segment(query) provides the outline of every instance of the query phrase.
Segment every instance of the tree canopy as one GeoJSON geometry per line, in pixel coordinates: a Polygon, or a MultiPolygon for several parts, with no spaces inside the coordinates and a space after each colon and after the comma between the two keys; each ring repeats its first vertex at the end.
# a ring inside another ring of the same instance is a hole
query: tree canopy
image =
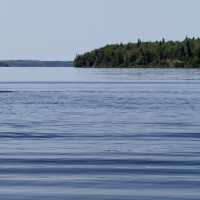
{"type": "Polygon", "coordinates": [[[93,50],[82,55],[77,55],[74,61],[74,65],[77,67],[200,67],[200,38],[190,38],[186,37],[183,41],[166,41],[163,38],[161,41],[149,42],[143,42],[139,39],[136,43],[118,44],[108,45],[102,48],[93,50]]]}

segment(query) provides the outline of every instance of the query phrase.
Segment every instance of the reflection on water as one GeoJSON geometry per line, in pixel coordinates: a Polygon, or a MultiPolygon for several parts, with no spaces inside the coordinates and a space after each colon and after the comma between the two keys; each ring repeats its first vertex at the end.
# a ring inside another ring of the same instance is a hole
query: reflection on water
{"type": "Polygon", "coordinates": [[[7,69],[3,68],[1,74],[0,91],[13,91],[9,93],[0,93],[0,178],[0,199],[16,200],[55,199],[61,200],[68,199],[83,200],[81,199],[98,200],[106,199],[127,200],[137,199],[142,200],[177,200],[181,199],[195,200],[199,199],[200,169],[200,152],[199,148],[200,140],[200,116],[200,74],[199,70],[149,69],[145,70],[139,69],[116,69],[76,69],[70,68],[46,69],[24,69],[16,68],[7,69]],[[44,83],[31,83],[31,81],[52,81],[44,83]],[[28,79],[30,83],[21,83],[28,79]],[[13,83],[9,81],[20,81],[20,83],[13,83]],[[26,70],[27,79],[23,76],[26,70]]]}
{"type": "Polygon", "coordinates": [[[141,81],[149,81],[176,80],[174,81],[181,80],[179,81],[186,80],[200,80],[200,69],[159,69],[155,68],[145,69],[93,69],[90,68],[86,69],[67,67],[65,68],[58,67],[52,68],[38,68],[40,67],[33,68],[29,67],[25,68],[26,67],[20,68],[14,68],[0,68],[0,82],[43,82],[91,82],[89,81],[96,82],[113,82],[141,81]]]}

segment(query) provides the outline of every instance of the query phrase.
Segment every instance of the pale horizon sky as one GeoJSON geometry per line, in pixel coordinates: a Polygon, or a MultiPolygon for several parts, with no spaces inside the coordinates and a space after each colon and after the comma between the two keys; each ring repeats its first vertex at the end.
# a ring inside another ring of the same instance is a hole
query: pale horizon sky
{"type": "Polygon", "coordinates": [[[200,28],[199,24],[200,14],[199,10],[200,6],[200,0],[14,0],[0,0],[0,22],[1,26],[0,49],[0,60],[13,59],[28,59],[51,60],[73,60],[76,55],[111,43],[121,43],[133,42],[140,38],[143,40],[158,40],[164,37],[167,40],[182,40],[186,35],[190,37],[200,37],[200,28]]]}

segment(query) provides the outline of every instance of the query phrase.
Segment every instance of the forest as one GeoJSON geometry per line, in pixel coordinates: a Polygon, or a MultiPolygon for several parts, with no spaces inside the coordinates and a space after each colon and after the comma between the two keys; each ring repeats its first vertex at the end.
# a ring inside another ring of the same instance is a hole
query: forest
{"type": "Polygon", "coordinates": [[[98,49],[86,53],[82,55],[77,55],[74,61],[74,66],[77,67],[178,67],[200,67],[200,38],[191,38],[187,37],[182,41],[167,41],[163,38],[162,40],[153,42],[152,41],[144,42],[138,38],[138,41],[134,43],[122,44],[110,44],[98,49]]]}

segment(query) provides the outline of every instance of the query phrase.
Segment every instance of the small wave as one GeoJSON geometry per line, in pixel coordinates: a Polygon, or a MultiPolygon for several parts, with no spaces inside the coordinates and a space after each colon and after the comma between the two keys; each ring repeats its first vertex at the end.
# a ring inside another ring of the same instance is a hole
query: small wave
{"type": "Polygon", "coordinates": [[[0,93],[11,93],[15,91],[13,91],[0,91],[0,93]]]}

